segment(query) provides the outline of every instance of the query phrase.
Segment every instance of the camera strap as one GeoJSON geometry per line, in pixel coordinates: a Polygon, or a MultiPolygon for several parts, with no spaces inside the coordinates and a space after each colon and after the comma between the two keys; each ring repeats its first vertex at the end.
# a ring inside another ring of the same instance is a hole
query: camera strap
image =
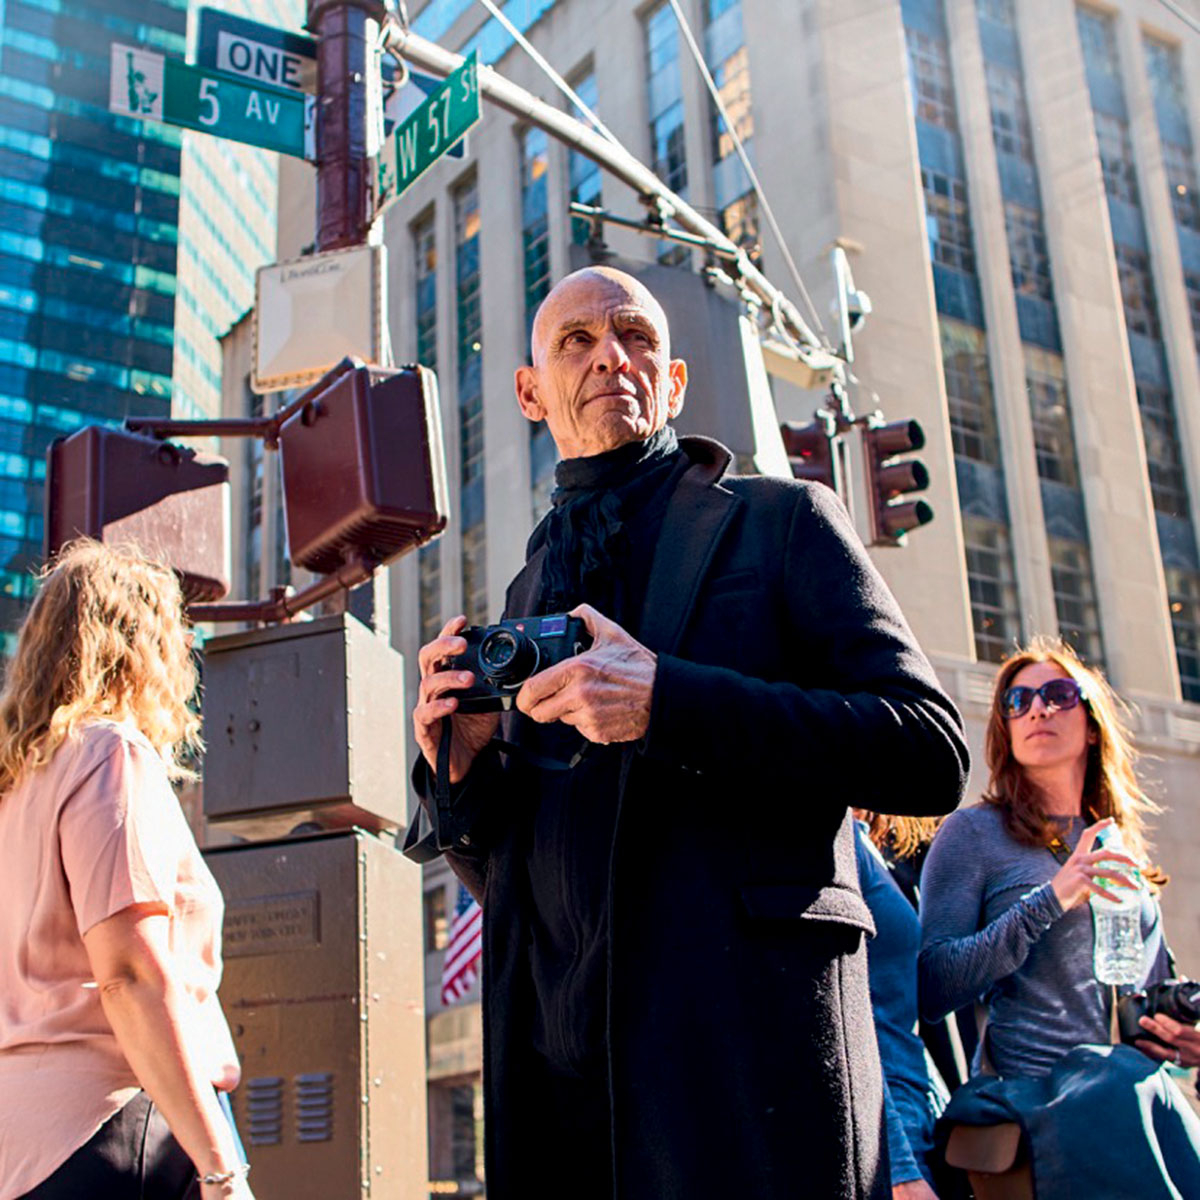
{"type": "MultiPolygon", "coordinates": [[[[441,722],[441,734],[438,747],[435,780],[436,843],[439,851],[468,848],[470,844],[468,833],[455,830],[450,778],[450,755],[453,731],[452,717],[444,716],[441,722]]],[[[564,761],[535,754],[512,742],[494,736],[488,744],[503,753],[518,756],[531,766],[548,771],[568,771],[574,769],[583,759],[592,743],[585,741],[570,760],[564,761]]]]}

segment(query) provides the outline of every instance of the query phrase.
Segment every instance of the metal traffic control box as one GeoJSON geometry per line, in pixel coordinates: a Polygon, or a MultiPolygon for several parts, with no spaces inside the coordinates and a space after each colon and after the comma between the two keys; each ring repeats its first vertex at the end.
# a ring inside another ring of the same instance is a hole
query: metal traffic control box
{"type": "Polygon", "coordinates": [[[406,821],[405,709],[402,656],[355,617],[343,614],[210,639],[205,646],[203,713],[207,751],[204,767],[204,810],[209,820],[227,830],[253,838],[281,836],[307,820],[329,829],[359,826],[373,830],[401,827],[406,821]]]}
{"type": "Polygon", "coordinates": [[[225,898],[224,944],[225,968],[220,994],[242,1065],[242,1082],[231,1099],[247,1151],[256,1195],[291,1200],[425,1200],[428,1192],[421,876],[388,841],[357,829],[212,849],[204,854],[225,898]]]}

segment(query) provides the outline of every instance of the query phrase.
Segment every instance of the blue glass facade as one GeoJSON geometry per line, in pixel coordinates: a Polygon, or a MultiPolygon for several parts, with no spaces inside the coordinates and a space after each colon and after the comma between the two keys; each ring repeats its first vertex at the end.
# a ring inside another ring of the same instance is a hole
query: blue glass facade
{"type": "Polygon", "coordinates": [[[109,44],[117,39],[183,55],[188,0],[6,0],[0,8],[0,635],[7,647],[32,590],[28,571],[40,561],[45,450],[52,439],[92,421],[117,422],[129,413],[167,413],[171,402],[181,135],[172,126],[122,119],[108,112],[109,44]]]}

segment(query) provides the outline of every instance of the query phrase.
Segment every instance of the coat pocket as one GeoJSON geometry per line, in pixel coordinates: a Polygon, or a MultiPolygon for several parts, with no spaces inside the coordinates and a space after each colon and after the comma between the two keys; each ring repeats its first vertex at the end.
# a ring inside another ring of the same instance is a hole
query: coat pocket
{"type": "Polygon", "coordinates": [[[817,921],[854,927],[872,937],[877,932],[869,908],[856,890],[836,885],[828,885],[819,887],[796,884],[757,884],[743,886],[740,891],[743,910],[753,920],[778,921],[817,921]]]}

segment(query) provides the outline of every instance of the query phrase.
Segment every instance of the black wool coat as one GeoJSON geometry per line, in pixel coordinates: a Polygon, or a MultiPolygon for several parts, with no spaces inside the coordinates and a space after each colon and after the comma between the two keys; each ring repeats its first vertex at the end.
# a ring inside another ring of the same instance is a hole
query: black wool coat
{"type": "MultiPolygon", "coordinates": [[[[707,439],[683,438],[691,463],[672,496],[656,551],[639,636],[659,656],[649,730],[630,748],[613,844],[596,850],[609,856],[608,1044],[615,1195],[619,1200],[852,1199],[889,1197],[879,1064],[869,1000],[864,936],[874,929],[858,887],[850,807],[918,815],[949,812],[959,801],[969,765],[961,722],[832,492],[817,484],[725,475],[730,453],[707,439]]],[[[446,856],[484,906],[484,1070],[488,1193],[498,1200],[561,1194],[538,1170],[545,1099],[529,1086],[529,929],[522,849],[537,796],[538,774],[519,759],[486,752],[473,769],[455,815],[470,844],[446,856]]],[[[510,586],[506,612],[524,616],[538,596],[540,552],[510,586]]],[[[505,735],[520,743],[527,718],[506,715],[505,735]]]]}

